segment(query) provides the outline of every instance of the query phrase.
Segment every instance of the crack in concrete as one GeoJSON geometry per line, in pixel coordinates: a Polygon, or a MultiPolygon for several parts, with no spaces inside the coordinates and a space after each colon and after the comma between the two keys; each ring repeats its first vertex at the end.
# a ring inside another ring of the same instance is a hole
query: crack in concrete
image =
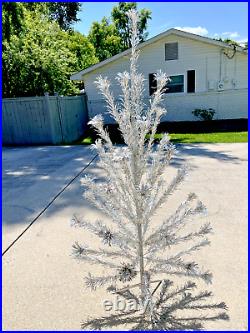
{"type": "Polygon", "coordinates": [[[2,254],[3,257],[10,249],[25,233],[38,219],[52,204],[73,182],[80,176],[82,172],[86,170],[96,158],[97,156],[97,154],[96,154],[87,165],[82,168],[78,174],[71,179],[54,197],[45,207],[45,208],[40,211],[40,212],[29,224],[15,239],[16,240],[12,241],[10,245],[6,248],[2,254]]]}

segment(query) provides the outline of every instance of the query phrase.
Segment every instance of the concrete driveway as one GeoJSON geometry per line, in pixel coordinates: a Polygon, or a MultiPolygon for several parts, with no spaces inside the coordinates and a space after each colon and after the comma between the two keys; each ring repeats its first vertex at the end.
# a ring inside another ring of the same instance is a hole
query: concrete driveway
{"type": "Polygon", "coordinates": [[[3,148],[3,223],[3,252],[20,234],[51,202],[78,173],[88,165],[96,154],[87,147],[81,146],[62,146],[54,147],[49,147],[6,148],[3,148]]]}
{"type": "MultiPolygon", "coordinates": [[[[82,189],[77,175],[86,173],[102,177],[102,171],[96,167],[93,152],[86,146],[73,147],[53,147],[7,148],[3,150],[3,251],[7,251],[3,257],[3,330],[79,330],[81,321],[88,317],[103,314],[103,299],[107,298],[106,290],[91,292],[83,287],[83,278],[89,271],[95,274],[100,274],[99,268],[74,261],[70,256],[72,244],[77,240],[87,242],[92,240],[86,231],[70,228],[70,220],[73,214],[85,215],[90,219],[102,215],[82,199],[82,189]]],[[[163,206],[155,219],[155,223],[159,222],[162,214],[172,210],[184,199],[189,192],[195,192],[206,205],[209,212],[208,220],[212,223],[215,232],[211,239],[212,245],[199,253],[197,259],[205,267],[213,272],[214,278],[212,289],[217,301],[225,300],[229,308],[230,321],[210,324],[205,328],[211,330],[247,330],[247,144],[198,144],[179,146],[179,153],[172,166],[166,170],[166,176],[172,177],[178,166],[186,161],[192,166],[189,177],[178,192],[170,198],[167,206],[163,206]]]]}

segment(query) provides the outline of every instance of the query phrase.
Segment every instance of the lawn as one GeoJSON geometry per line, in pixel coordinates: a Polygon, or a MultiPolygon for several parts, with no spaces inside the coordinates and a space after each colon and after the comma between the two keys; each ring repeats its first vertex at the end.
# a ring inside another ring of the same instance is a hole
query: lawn
{"type": "MultiPolygon", "coordinates": [[[[181,143],[229,143],[248,142],[248,132],[216,132],[214,133],[197,133],[199,134],[193,133],[178,134],[176,133],[170,134],[170,137],[172,142],[181,143]]],[[[161,134],[156,134],[156,137],[159,138],[163,135],[161,134]]]]}
{"type": "MultiPolygon", "coordinates": [[[[177,143],[231,143],[248,142],[248,132],[244,131],[246,132],[226,132],[204,133],[184,133],[186,134],[178,133],[171,133],[170,136],[172,142],[177,143]]],[[[90,136],[86,137],[78,140],[75,144],[89,144],[94,143],[94,139],[90,136]]],[[[162,136],[162,134],[156,134],[154,139],[160,139],[162,136]]]]}

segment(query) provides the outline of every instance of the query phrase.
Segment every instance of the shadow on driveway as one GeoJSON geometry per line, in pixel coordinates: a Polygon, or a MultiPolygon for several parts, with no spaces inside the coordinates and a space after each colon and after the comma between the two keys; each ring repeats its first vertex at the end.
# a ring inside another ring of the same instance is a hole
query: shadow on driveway
{"type": "Polygon", "coordinates": [[[58,147],[40,147],[4,148],[2,156],[3,172],[2,179],[3,211],[2,215],[3,231],[3,239],[8,243],[19,234],[50,202],[91,160],[96,154],[85,146],[60,146],[58,147]]]}
{"type": "MultiPolygon", "coordinates": [[[[47,146],[45,147],[9,148],[3,148],[3,176],[2,180],[3,186],[3,234],[6,239],[7,244],[15,239],[29,224],[51,201],[91,160],[95,154],[88,146],[47,146]]],[[[237,144],[178,144],[176,147],[178,152],[171,165],[178,168],[186,162],[190,164],[192,169],[200,167],[195,163],[191,161],[198,158],[210,158],[225,163],[239,164],[246,159],[237,152],[237,144]]],[[[61,196],[60,194],[53,203],[53,210],[49,209],[45,214],[49,217],[55,210],[59,211],[69,206],[82,209],[87,208],[88,203],[82,199],[83,188],[80,186],[79,177],[66,189],[67,195],[61,196]]],[[[86,169],[81,176],[85,174],[98,178],[102,175],[101,170],[97,167],[94,161],[91,166],[86,169]]],[[[238,147],[243,147],[240,143],[238,147]]],[[[91,208],[95,211],[95,207],[91,208]]]]}

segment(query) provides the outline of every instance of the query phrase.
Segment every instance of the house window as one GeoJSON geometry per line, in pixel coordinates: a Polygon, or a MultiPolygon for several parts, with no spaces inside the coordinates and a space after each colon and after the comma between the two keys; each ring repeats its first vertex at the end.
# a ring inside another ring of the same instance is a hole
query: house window
{"type": "Polygon", "coordinates": [[[184,92],[184,75],[177,75],[175,76],[170,76],[170,81],[167,83],[165,92],[168,93],[173,93],[184,92]]]}
{"type": "Polygon", "coordinates": [[[155,73],[150,73],[149,76],[149,95],[151,96],[157,89],[157,81],[155,77],[155,73]]]}
{"type": "Polygon", "coordinates": [[[172,43],[166,43],[165,46],[165,59],[166,61],[171,60],[177,60],[178,58],[178,43],[176,42],[172,43]]]}
{"type": "Polygon", "coordinates": [[[187,73],[187,93],[194,93],[195,91],[195,70],[188,70],[187,73]]]}

